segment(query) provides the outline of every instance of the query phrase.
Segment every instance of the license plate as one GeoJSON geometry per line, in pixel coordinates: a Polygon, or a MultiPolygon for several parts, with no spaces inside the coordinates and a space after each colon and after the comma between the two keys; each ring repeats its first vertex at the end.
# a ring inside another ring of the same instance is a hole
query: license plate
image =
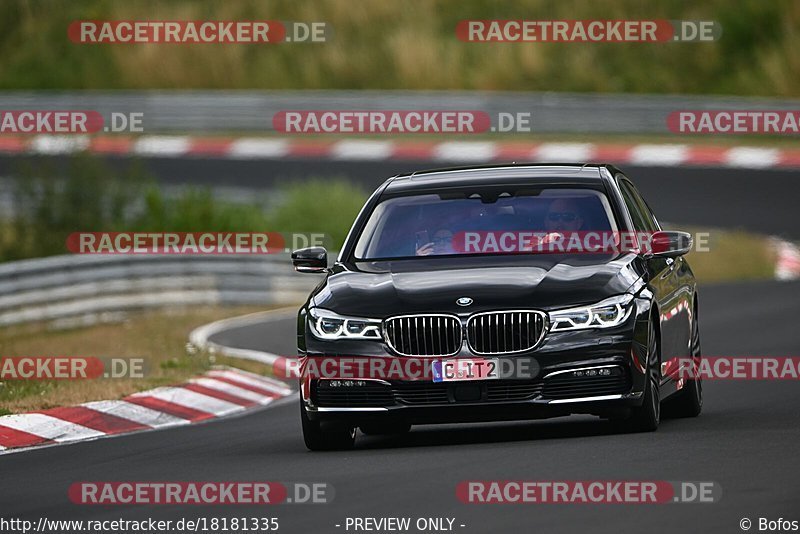
{"type": "Polygon", "coordinates": [[[438,360],[434,361],[432,366],[434,382],[445,382],[498,379],[498,359],[494,358],[488,359],[464,359],[438,360]]]}

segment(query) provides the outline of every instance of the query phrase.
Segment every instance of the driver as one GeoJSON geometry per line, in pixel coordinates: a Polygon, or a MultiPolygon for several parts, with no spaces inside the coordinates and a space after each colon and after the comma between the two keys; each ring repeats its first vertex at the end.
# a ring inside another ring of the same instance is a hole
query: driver
{"type": "Polygon", "coordinates": [[[453,237],[453,232],[445,228],[443,228],[436,231],[431,242],[421,245],[416,251],[417,256],[439,255],[450,254],[454,254],[455,252],[452,245],[453,237]]]}
{"type": "Polygon", "coordinates": [[[545,229],[549,232],[574,232],[579,230],[583,227],[584,220],[581,215],[581,211],[574,199],[568,198],[558,198],[551,203],[546,214],[544,223],[545,229]]]}

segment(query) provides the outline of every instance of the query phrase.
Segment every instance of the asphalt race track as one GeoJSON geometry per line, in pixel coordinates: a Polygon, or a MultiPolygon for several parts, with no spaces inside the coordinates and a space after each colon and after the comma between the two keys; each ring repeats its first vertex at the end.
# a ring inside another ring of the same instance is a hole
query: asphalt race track
{"type": "MultiPolygon", "coordinates": [[[[698,419],[664,420],[657,433],[616,435],[605,422],[589,417],[530,422],[416,427],[403,438],[359,437],[355,451],[312,454],[303,447],[296,399],[241,417],[199,425],[0,456],[0,515],[29,519],[116,519],[278,516],[281,532],[343,532],[346,517],[455,517],[456,532],[631,532],[643,529],[664,532],[740,532],[739,520],[748,516],[756,532],[758,517],[800,519],[800,460],[797,453],[800,436],[800,385],[796,382],[705,382],[705,408],[698,419]],[[95,507],[71,504],[66,489],[76,481],[119,481],[264,480],[288,482],[327,482],[336,489],[333,504],[285,504],[272,507],[123,506],[95,507]],[[613,505],[463,505],[455,496],[456,483],[466,480],[512,480],[634,480],[715,481],[722,487],[722,500],[713,504],[613,505]]],[[[661,169],[652,170],[651,176],[661,176],[661,185],[694,184],[684,195],[671,190],[661,195],[636,172],[630,172],[663,217],[678,222],[713,222],[719,226],[739,226],[737,218],[746,217],[741,226],[797,236],[798,226],[788,222],[796,213],[781,208],[796,201],[796,195],[781,196],[771,178],[788,187],[797,174],[767,171],[661,169]],[[770,192],[747,197],[737,188],[723,187],[727,176],[740,174],[753,180],[753,190],[767,188],[770,192]],[[709,201],[719,197],[755,205],[750,212],[709,201]],[[682,200],[690,207],[666,216],[682,200]],[[701,171],[711,181],[699,182],[701,171]]],[[[800,282],[765,282],[709,286],[700,288],[700,319],[704,355],[800,355],[797,319],[800,314],[800,282]]],[[[294,354],[294,320],[289,318],[217,334],[214,341],[281,354],[294,354]]]]}
{"type": "MultiPolygon", "coordinates": [[[[665,420],[657,433],[616,435],[601,420],[578,418],[533,422],[414,428],[408,436],[398,439],[359,436],[355,452],[309,453],[302,444],[296,401],[246,416],[197,426],[36,450],[0,457],[0,499],[4,510],[23,518],[166,518],[259,515],[278,515],[283,532],[336,532],[347,516],[454,516],[462,532],[576,532],[590,524],[593,532],[629,532],[644,527],[665,531],[736,533],[741,517],[792,517],[797,514],[799,491],[797,444],[800,439],[800,389],[796,382],[705,382],[705,413],[693,420],[665,420]],[[272,508],[222,507],[202,510],[191,506],[94,507],[74,505],[67,498],[67,489],[74,481],[221,480],[326,481],[335,487],[333,504],[301,505],[283,504],[272,508]],[[615,505],[467,505],[455,499],[456,483],[474,479],[582,480],[591,479],[624,479],[719,482],[723,492],[721,502],[711,504],[615,505]]],[[[800,349],[796,327],[800,306],[800,282],[709,286],[701,294],[701,322],[704,352],[708,355],[795,355],[800,349]]],[[[217,336],[216,341],[229,340],[286,354],[292,352],[292,317],[217,336]]]]}

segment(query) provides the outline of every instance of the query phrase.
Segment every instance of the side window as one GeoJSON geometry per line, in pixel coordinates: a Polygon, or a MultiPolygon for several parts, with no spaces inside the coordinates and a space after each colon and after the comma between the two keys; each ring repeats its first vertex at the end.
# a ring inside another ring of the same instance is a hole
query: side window
{"type": "Polygon", "coordinates": [[[644,232],[651,230],[636,200],[631,184],[625,180],[620,180],[618,181],[623,198],[634,224],[635,230],[644,232]]]}
{"type": "Polygon", "coordinates": [[[639,207],[646,224],[648,226],[648,230],[653,231],[658,231],[660,227],[654,215],[648,205],[634,185],[627,179],[624,182],[630,189],[633,198],[639,207]]]}

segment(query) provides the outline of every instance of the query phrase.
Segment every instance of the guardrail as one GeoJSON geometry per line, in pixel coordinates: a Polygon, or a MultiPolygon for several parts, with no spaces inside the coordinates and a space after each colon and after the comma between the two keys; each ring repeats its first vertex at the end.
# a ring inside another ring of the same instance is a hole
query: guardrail
{"type": "MultiPolygon", "coordinates": [[[[320,280],[318,276],[297,274],[292,270],[288,253],[264,255],[177,256],[173,255],[122,255],[90,256],[68,255],[4,263],[0,264],[0,327],[36,322],[52,322],[66,326],[91,323],[114,318],[121,312],[138,309],[203,305],[271,305],[293,304],[303,301],[320,280]]],[[[778,254],[775,277],[784,281],[800,277],[800,253],[795,245],[777,240],[778,254]]]]}
{"type": "Polygon", "coordinates": [[[0,264],[0,327],[39,321],[75,321],[94,322],[108,314],[148,308],[213,304],[228,305],[238,304],[269,305],[287,304],[303,301],[320,277],[296,274],[292,269],[288,254],[244,255],[195,256],[155,255],[59,256],[0,264]]]}
{"type": "Polygon", "coordinates": [[[185,133],[244,132],[267,133],[273,131],[272,118],[280,110],[482,110],[493,116],[500,112],[514,113],[530,111],[533,131],[539,133],[667,133],[666,118],[672,111],[690,109],[796,110],[800,105],[800,100],[744,97],[673,95],[601,94],[527,92],[427,91],[132,91],[29,92],[11,91],[0,94],[0,109],[94,110],[107,117],[113,112],[126,113],[143,113],[144,133],[180,132],[185,133]]]}

